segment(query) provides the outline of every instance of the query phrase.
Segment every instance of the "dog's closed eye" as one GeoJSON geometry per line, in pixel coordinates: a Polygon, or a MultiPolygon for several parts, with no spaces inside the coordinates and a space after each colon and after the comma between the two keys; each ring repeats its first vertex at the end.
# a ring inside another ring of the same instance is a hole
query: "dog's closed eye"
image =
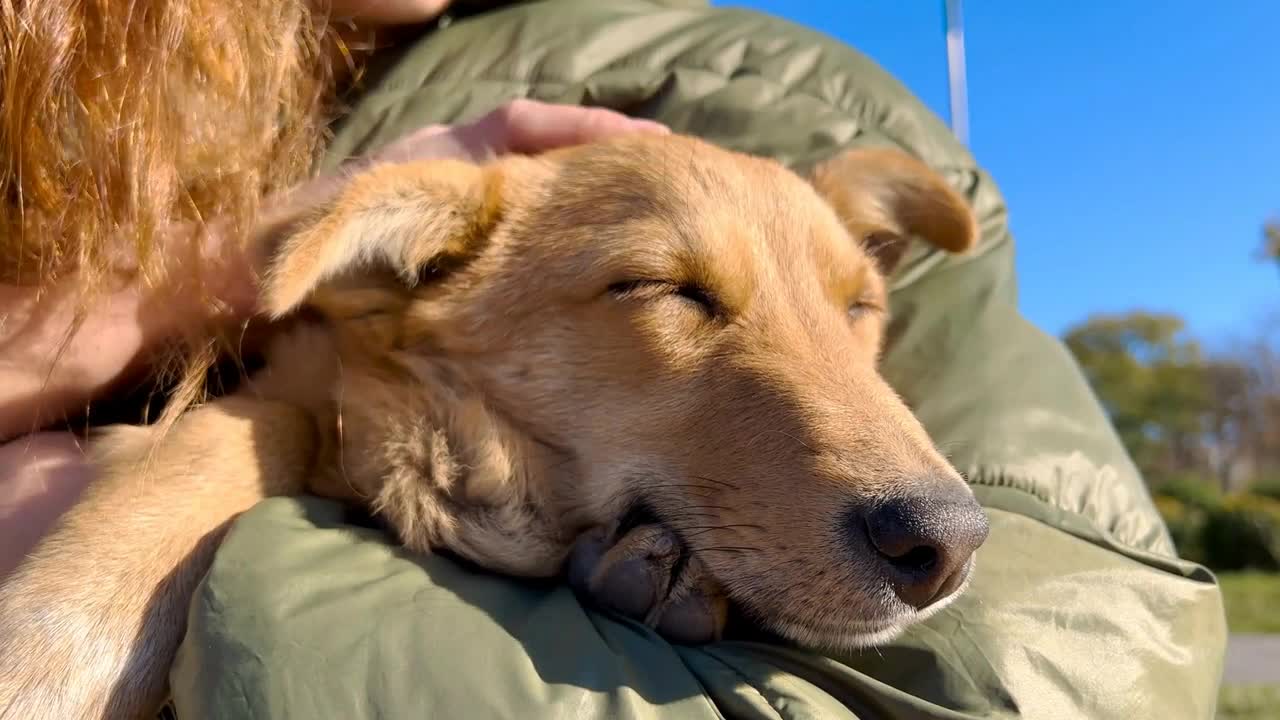
{"type": "Polygon", "coordinates": [[[718,317],[722,311],[721,305],[713,293],[702,286],[692,283],[684,283],[661,280],[642,279],[617,282],[608,287],[609,294],[620,300],[633,301],[649,301],[661,299],[675,299],[694,305],[709,317],[718,317]]]}
{"type": "Polygon", "coordinates": [[[879,314],[884,313],[885,309],[879,299],[870,294],[866,294],[854,299],[847,308],[847,312],[852,321],[856,321],[862,318],[879,314]]]}

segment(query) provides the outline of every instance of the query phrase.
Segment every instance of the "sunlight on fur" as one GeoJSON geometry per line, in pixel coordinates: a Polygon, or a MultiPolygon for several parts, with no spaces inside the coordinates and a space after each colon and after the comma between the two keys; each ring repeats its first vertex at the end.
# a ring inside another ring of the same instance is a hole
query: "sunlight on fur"
{"type": "Polygon", "coordinates": [[[444,161],[385,166],[357,177],[331,207],[279,244],[265,287],[267,308],[283,323],[262,372],[238,392],[186,413],[160,442],[152,465],[140,474],[135,451],[148,432],[126,427],[107,434],[97,455],[101,480],[0,592],[0,694],[32,717],[133,716],[163,699],[166,671],[183,633],[187,602],[230,520],[263,497],[308,491],[366,506],[381,515],[409,549],[452,552],[493,571],[520,576],[567,576],[589,601],[638,618],[677,642],[705,642],[722,636],[730,608],[796,642],[826,649],[881,643],[951,602],[966,586],[988,525],[971,492],[877,370],[887,313],[886,277],[912,237],[954,253],[969,250],[977,234],[966,202],[935,173],[904,154],[881,150],[849,150],[803,179],[772,161],[733,153],[688,137],[644,135],[478,165],[444,161]],[[75,693],[48,690],[50,669],[75,693]]]}

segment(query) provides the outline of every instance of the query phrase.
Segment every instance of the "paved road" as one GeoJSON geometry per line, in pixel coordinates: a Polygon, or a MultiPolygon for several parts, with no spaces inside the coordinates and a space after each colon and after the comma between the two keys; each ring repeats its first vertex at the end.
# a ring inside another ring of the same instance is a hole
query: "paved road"
{"type": "Polygon", "coordinates": [[[1224,674],[1224,682],[1228,684],[1244,684],[1263,683],[1280,684],[1280,634],[1263,635],[1234,634],[1229,637],[1224,674]]]}

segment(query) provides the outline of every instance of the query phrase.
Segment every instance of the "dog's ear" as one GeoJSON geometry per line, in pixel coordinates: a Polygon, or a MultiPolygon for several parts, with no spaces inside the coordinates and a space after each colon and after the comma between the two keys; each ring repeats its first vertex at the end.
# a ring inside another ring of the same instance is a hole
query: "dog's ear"
{"type": "Polygon", "coordinates": [[[276,319],[297,308],[322,282],[350,269],[373,265],[390,269],[412,286],[423,272],[469,254],[497,223],[502,207],[502,179],[498,168],[451,160],[431,160],[376,168],[352,178],[337,199],[310,223],[282,241],[269,262],[262,289],[263,310],[276,319]]]}
{"type": "Polygon", "coordinates": [[[821,196],[833,207],[851,235],[865,246],[886,274],[892,271],[904,254],[909,237],[918,237],[946,251],[960,253],[973,248],[978,236],[977,220],[964,198],[937,173],[922,162],[903,152],[884,148],[859,148],[847,151],[818,165],[809,175],[810,182],[821,196]]]}

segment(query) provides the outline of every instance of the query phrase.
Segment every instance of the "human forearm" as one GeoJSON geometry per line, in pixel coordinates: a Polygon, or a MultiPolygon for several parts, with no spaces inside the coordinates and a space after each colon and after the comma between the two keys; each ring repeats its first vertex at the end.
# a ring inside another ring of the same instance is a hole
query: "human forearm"
{"type": "MultiPolygon", "coordinates": [[[[203,334],[219,327],[233,327],[250,319],[257,311],[256,275],[263,246],[297,220],[331,198],[362,164],[353,164],[342,171],[305,182],[293,190],[265,202],[258,219],[245,238],[235,238],[219,221],[210,222],[198,245],[193,245],[190,227],[172,227],[166,235],[170,282],[145,285],[121,277],[118,286],[90,299],[82,315],[79,279],[74,277],[54,288],[0,286],[0,442],[45,427],[79,411],[130,375],[182,333],[203,334]]],[[[128,263],[121,263],[122,275],[132,271],[128,263]]]]}

